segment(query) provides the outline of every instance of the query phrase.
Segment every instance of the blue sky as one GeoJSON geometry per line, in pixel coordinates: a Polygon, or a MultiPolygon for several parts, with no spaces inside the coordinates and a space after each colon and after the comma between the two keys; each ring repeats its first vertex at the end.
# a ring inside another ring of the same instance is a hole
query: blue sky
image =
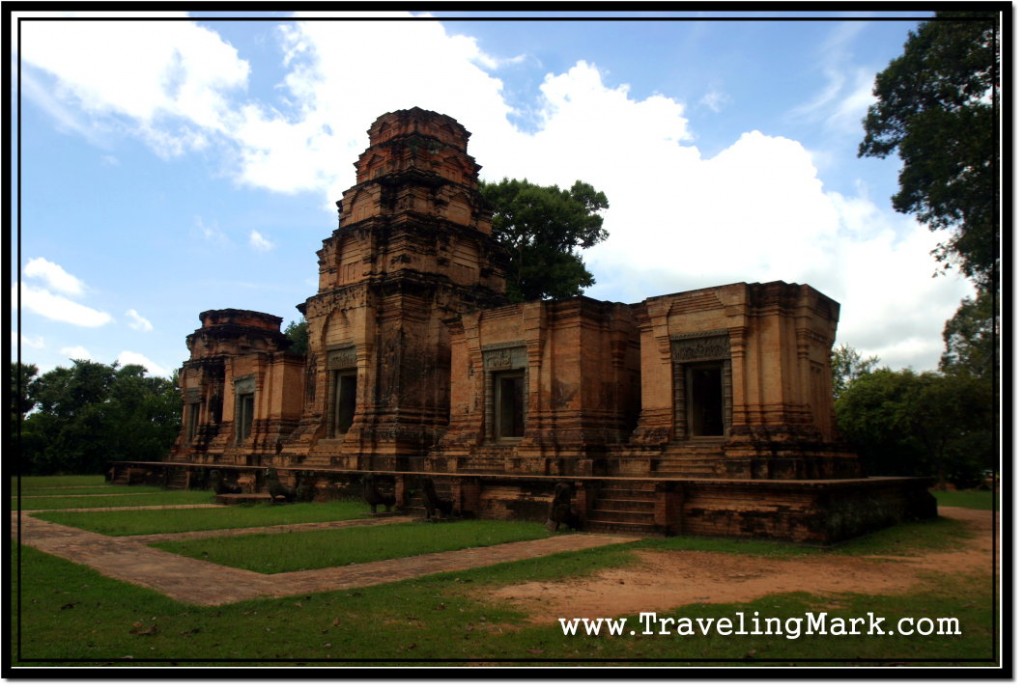
{"type": "Polygon", "coordinates": [[[184,341],[205,309],[233,307],[275,313],[287,323],[300,317],[295,307],[316,291],[317,249],[337,224],[333,203],[354,181],[353,163],[367,144],[366,129],[379,114],[413,105],[449,114],[471,130],[470,149],[488,180],[509,176],[565,186],[580,178],[607,192],[611,206],[604,218],[611,239],[585,254],[598,283],[586,293],[598,299],[634,302],[650,296],[740,281],[807,282],[843,304],[838,339],[894,368],[935,369],[942,347],[941,330],[971,287],[955,274],[936,278],[929,250],[942,238],[891,210],[888,199],[896,190],[899,161],[856,158],[874,75],[896,57],[923,12],[853,16],[815,14],[816,21],[796,21],[796,14],[747,15],[745,21],[722,21],[708,15],[650,19],[493,21],[495,17],[360,21],[344,15],[224,21],[188,14],[130,23],[43,14],[20,15],[20,121],[21,188],[14,190],[22,229],[11,267],[13,286],[21,269],[21,358],[47,370],[75,358],[145,364],[153,374],[167,375],[188,357],[184,341]]]}

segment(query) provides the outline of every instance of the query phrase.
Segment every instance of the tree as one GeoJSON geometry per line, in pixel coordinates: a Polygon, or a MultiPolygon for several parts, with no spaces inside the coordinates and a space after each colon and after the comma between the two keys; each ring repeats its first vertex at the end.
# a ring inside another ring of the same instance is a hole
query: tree
{"type": "Polygon", "coordinates": [[[991,292],[979,291],[975,298],[964,298],[954,316],[946,322],[943,334],[945,349],[939,364],[940,370],[948,374],[962,374],[984,379],[989,382],[993,381],[997,373],[997,348],[993,298],[991,292]]]}
{"type": "Polygon", "coordinates": [[[951,229],[952,236],[932,252],[945,269],[954,264],[981,289],[994,290],[998,273],[998,231],[996,210],[999,198],[998,177],[1000,78],[999,15],[992,12],[944,12],[940,12],[909,35],[903,54],[877,75],[874,88],[875,101],[864,120],[865,136],[859,147],[859,156],[886,157],[896,151],[903,162],[898,192],[892,199],[895,210],[913,214],[932,229],[951,229]]]}
{"type": "Polygon", "coordinates": [[[873,370],[879,363],[879,358],[875,356],[864,358],[858,351],[847,344],[844,344],[834,348],[831,354],[831,364],[833,391],[833,398],[838,399],[857,379],[873,370]]]}
{"type": "Polygon", "coordinates": [[[137,365],[108,365],[76,359],[71,367],[58,367],[38,377],[31,388],[37,407],[23,420],[20,444],[20,471],[25,474],[90,473],[101,472],[106,463],[114,461],[156,461],[166,455],[180,427],[181,397],[175,380],[147,376],[145,368],[137,365]]]}
{"type": "Polygon", "coordinates": [[[966,376],[944,375],[934,372],[916,373],[908,369],[897,372],[885,368],[863,374],[846,390],[836,403],[837,422],[841,434],[858,452],[871,475],[933,475],[941,486],[951,480],[962,486],[973,486],[979,482],[981,470],[990,467],[993,449],[993,415],[992,400],[983,380],[966,376]]]}
{"type": "Polygon", "coordinates": [[[586,268],[579,250],[590,248],[608,237],[599,211],[609,207],[605,194],[578,180],[568,191],[555,186],[542,187],[525,180],[510,180],[506,178],[499,183],[481,183],[481,193],[494,210],[493,223],[494,238],[510,253],[511,263],[508,281],[507,296],[514,302],[551,298],[561,299],[583,294],[581,290],[594,284],[594,277],[586,268]]]}
{"type": "Polygon", "coordinates": [[[287,350],[291,353],[305,356],[308,350],[308,323],[304,318],[299,321],[291,321],[284,330],[284,334],[290,338],[292,342],[287,350]]]}
{"type": "Polygon", "coordinates": [[[38,367],[32,364],[12,363],[9,372],[11,388],[12,416],[12,421],[23,419],[26,414],[34,408],[36,404],[33,391],[38,373],[38,367]]]}

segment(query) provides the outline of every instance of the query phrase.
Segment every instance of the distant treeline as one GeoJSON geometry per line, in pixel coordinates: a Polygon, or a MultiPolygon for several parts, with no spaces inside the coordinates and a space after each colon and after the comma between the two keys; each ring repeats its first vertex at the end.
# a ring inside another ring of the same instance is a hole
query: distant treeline
{"type": "Polygon", "coordinates": [[[166,457],[180,428],[182,401],[176,377],[166,378],[147,376],[145,368],[138,365],[107,365],[86,360],[74,360],[71,367],[59,367],[39,376],[36,365],[11,363],[10,372],[13,408],[12,433],[15,438],[17,471],[25,475],[102,473],[107,463],[114,461],[156,461],[166,457]]]}

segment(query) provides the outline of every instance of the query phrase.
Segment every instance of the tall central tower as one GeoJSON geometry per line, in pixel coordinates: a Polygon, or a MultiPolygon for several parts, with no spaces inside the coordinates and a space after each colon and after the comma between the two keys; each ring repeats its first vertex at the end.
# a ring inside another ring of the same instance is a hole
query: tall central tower
{"type": "Polygon", "coordinates": [[[449,116],[415,108],[381,115],[369,129],[370,145],[356,163],[357,181],[338,202],[340,224],[319,250],[319,289],[299,307],[309,324],[309,350],[306,365],[303,419],[283,450],[312,464],[364,469],[417,469],[419,461],[444,432],[450,415],[450,344],[446,320],[476,310],[504,304],[506,255],[491,235],[491,213],[478,190],[478,166],[466,150],[470,132],[449,116]]]}

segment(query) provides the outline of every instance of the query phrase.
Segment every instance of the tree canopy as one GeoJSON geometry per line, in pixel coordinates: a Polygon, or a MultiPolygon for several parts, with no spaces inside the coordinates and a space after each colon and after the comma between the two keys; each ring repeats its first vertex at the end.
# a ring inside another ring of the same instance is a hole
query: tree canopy
{"type": "Polygon", "coordinates": [[[992,396],[987,380],[967,376],[945,375],[933,372],[916,373],[910,370],[896,371],[883,368],[861,375],[837,401],[836,416],[840,432],[854,447],[872,475],[914,475],[933,476],[941,486],[948,480],[964,487],[978,485],[982,470],[992,468],[994,448],[992,396]]]}
{"type": "MultiPolygon", "coordinates": [[[[106,463],[113,461],[160,461],[168,452],[180,428],[182,401],[176,380],[147,376],[145,368],[138,365],[106,365],[85,360],[74,360],[72,367],[59,367],[27,381],[26,396],[33,406],[22,413],[20,448],[20,471],[25,474],[84,473],[102,472],[106,463]]],[[[34,371],[34,365],[21,365],[23,371],[34,371]]]]}
{"type": "Polygon", "coordinates": [[[843,344],[834,348],[831,354],[831,364],[833,391],[833,398],[837,399],[844,394],[855,381],[865,374],[869,373],[878,366],[879,360],[878,356],[863,357],[860,352],[847,344],[843,344]]]}
{"type": "Polygon", "coordinates": [[[303,318],[298,321],[291,321],[286,327],[283,333],[291,339],[291,344],[288,349],[291,353],[298,355],[306,355],[308,350],[308,322],[303,318]]]}
{"type": "Polygon", "coordinates": [[[998,274],[998,177],[1000,77],[999,15],[992,12],[945,12],[940,12],[909,35],[903,54],[877,75],[873,92],[877,100],[870,108],[864,121],[865,137],[859,148],[859,156],[886,157],[896,151],[903,163],[898,192],[892,199],[895,210],[913,214],[932,229],[950,229],[952,238],[938,245],[933,253],[946,269],[954,264],[981,289],[993,290],[998,274]]]}
{"type": "Polygon", "coordinates": [[[517,302],[548,298],[562,299],[582,294],[583,289],[594,284],[594,277],[586,268],[579,250],[594,246],[608,238],[600,211],[608,208],[608,201],[604,193],[581,181],[576,181],[568,191],[555,186],[542,187],[525,180],[510,180],[506,178],[498,183],[481,183],[481,193],[494,210],[493,223],[494,238],[510,253],[511,261],[507,291],[510,300],[517,302]]]}
{"type": "Polygon", "coordinates": [[[964,298],[954,316],[946,322],[943,334],[945,349],[939,364],[940,371],[949,374],[959,374],[985,379],[991,383],[998,374],[998,349],[994,307],[992,293],[985,291],[980,291],[974,298],[964,298]]]}

